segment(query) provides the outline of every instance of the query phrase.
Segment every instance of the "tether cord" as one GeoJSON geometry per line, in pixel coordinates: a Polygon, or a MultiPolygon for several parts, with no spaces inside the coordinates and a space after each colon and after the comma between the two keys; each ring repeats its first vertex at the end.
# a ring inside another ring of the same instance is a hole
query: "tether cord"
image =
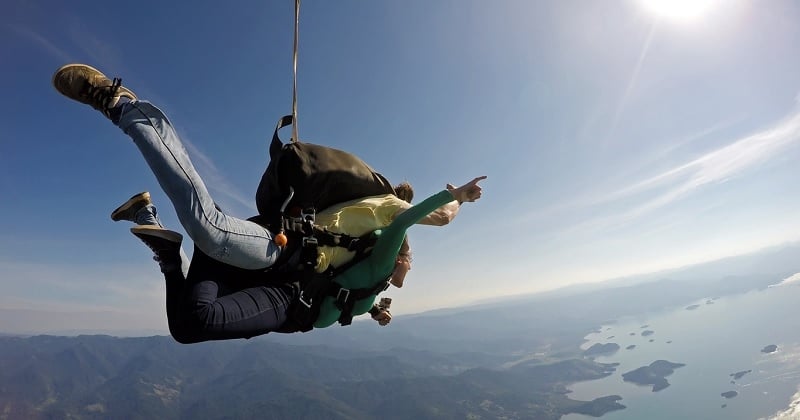
{"type": "Polygon", "coordinates": [[[299,142],[297,112],[297,69],[298,47],[299,19],[300,0],[295,0],[295,13],[294,34],[293,57],[293,92],[292,115],[292,131],[291,142],[299,142]]]}

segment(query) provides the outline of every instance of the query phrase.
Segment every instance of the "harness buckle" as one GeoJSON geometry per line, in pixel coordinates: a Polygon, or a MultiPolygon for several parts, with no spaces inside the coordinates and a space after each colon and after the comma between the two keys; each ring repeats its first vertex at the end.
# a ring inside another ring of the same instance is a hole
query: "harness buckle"
{"type": "Polygon", "coordinates": [[[310,222],[313,224],[315,221],[315,212],[314,208],[306,208],[301,210],[301,218],[303,222],[310,222]]]}
{"type": "Polygon", "coordinates": [[[340,288],[337,293],[336,297],[336,301],[341,303],[344,304],[349,299],[350,293],[350,289],[340,288]],[[344,291],[344,297],[342,297],[343,293],[344,291]]]}
{"type": "Polygon", "coordinates": [[[299,297],[298,300],[301,304],[303,304],[306,308],[311,309],[312,305],[312,302],[310,301],[307,302],[305,299],[303,292],[301,292],[299,297]]]}
{"type": "Polygon", "coordinates": [[[310,236],[312,237],[303,237],[302,240],[302,245],[303,247],[312,246],[318,246],[318,241],[316,237],[310,236]]]}
{"type": "Polygon", "coordinates": [[[360,245],[360,239],[358,238],[350,238],[350,241],[348,242],[347,247],[346,247],[348,251],[357,251],[360,245]]]}

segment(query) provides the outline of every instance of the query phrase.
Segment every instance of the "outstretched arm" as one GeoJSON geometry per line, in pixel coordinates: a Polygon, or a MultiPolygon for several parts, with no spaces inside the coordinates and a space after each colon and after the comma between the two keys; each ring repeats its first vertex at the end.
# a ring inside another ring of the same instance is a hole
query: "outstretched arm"
{"type": "MultiPolygon", "coordinates": [[[[481,176],[460,187],[441,191],[426,199],[399,215],[386,228],[382,229],[370,256],[345,271],[337,276],[339,283],[350,288],[360,288],[372,286],[377,281],[387,278],[394,268],[397,255],[408,227],[416,223],[433,209],[455,199],[462,202],[473,202],[481,197],[481,188],[477,183],[487,177],[481,176]]],[[[313,325],[318,328],[326,327],[337,321],[339,312],[335,310],[332,298],[326,298],[320,311],[320,315],[313,325]]],[[[363,299],[356,302],[353,308],[352,315],[358,315],[366,312],[372,307],[373,299],[363,299]]]]}
{"type": "MultiPolygon", "coordinates": [[[[481,176],[462,186],[457,188],[448,183],[446,189],[453,193],[454,200],[436,209],[417,221],[416,224],[430,225],[435,226],[442,226],[450,223],[456,216],[463,202],[474,201],[480,198],[482,189],[478,184],[479,181],[486,179],[486,176],[481,176]]],[[[413,206],[408,203],[404,208],[395,213],[395,217],[413,206]]]]}
{"type": "Polygon", "coordinates": [[[460,202],[473,202],[481,198],[482,190],[478,183],[487,177],[482,175],[457,188],[449,188],[431,196],[396,217],[388,227],[382,230],[381,234],[368,260],[374,262],[370,265],[375,271],[366,278],[372,279],[384,272],[389,272],[394,265],[395,259],[407,229],[429,213],[431,208],[454,199],[460,202]],[[391,264],[387,268],[383,264],[391,264]],[[373,263],[378,261],[382,264],[373,263]]]}
{"type": "Polygon", "coordinates": [[[460,204],[454,200],[438,208],[418,221],[417,224],[436,226],[443,226],[450,223],[456,216],[460,208],[460,204]]]}

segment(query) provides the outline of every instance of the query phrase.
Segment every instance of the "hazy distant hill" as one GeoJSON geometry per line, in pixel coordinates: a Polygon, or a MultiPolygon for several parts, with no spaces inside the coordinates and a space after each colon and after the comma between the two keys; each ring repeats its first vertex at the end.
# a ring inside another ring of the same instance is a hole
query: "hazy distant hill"
{"type": "Polygon", "coordinates": [[[621,408],[613,395],[590,403],[568,400],[564,384],[608,375],[613,368],[584,360],[580,346],[584,336],[604,323],[629,315],[683,307],[698,300],[764,288],[800,271],[800,248],[794,247],[721,261],[682,270],[662,273],[645,281],[609,283],[603,288],[579,288],[421,314],[396,317],[390,326],[381,329],[370,322],[357,322],[347,327],[333,327],[304,334],[270,335],[254,339],[183,346],[166,337],[118,338],[107,336],[56,337],[52,336],[17,337],[0,335],[0,419],[239,418],[400,419],[423,418],[521,418],[556,419],[566,412],[597,413],[621,408]]]}
{"type": "Polygon", "coordinates": [[[406,364],[390,354],[360,356],[357,351],[347,354],[339,350],[287,346],[259,340],[210,343],[186,346],[177,344],[167,337],[117,338],[106,336],[86,336],[72,337],[37,336],[28,338],[0,337],[0,417],[11,419],[73,418],[79,419],[252,418],[274,418],[355,419],[466,418],[471,415],[487,418],[529,418],[556,419],[567,412],[602,412],[610,406],[606,400],[589,403],[568,400],[564,383],[602,377],[613,371],[612,367],[585,360],[570,360],[551,365],[526,365],[510,370],[468,369],[454,375],[439,375],[435,360],[415,354],[432,365],[428,368],[406,364]]]}
{"type": "Polygon", "coordinates": [[[367,348],[375,350],[396,347],[439,353],[473,354],[476,361],[483,361],[488,354],[499,364],[513,360],[535,358],[543,362],[581,356],[579,346],[587,333],[605,323],[626,316],[684,306],[700,299],[729,295],[764,288],[800,271],[800,243],[767,249],[753,254],[727,258],[684,268],[592,285],[569,288],[552,292],[497,300],[493,302],[397,317],[388,328],[377,328],[369,323],[356,323],[346,328],[334,327],[297,336],[268,336],[269,340],[285,343],[367,348]]]}

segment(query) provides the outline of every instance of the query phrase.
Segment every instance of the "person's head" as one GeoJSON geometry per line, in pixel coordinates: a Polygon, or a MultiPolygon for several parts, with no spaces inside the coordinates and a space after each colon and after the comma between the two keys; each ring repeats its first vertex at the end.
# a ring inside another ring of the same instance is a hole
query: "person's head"
{"type": "Polygon", "coordinates": [[[403,285],[405,276],[411,269],[411,262],[413,261],[407,236],[406,235],[396,258],[394,271],[392,273],[390,283],[396,287],[401,288],[403,285]]]}
{"type": "Polygon", "coordinates": [[[409,203],[413,200],[414,192],[412,187],[410,183],[404,181],[396,186],[394,187],[395,195],[399,198],[409,203]]]}

